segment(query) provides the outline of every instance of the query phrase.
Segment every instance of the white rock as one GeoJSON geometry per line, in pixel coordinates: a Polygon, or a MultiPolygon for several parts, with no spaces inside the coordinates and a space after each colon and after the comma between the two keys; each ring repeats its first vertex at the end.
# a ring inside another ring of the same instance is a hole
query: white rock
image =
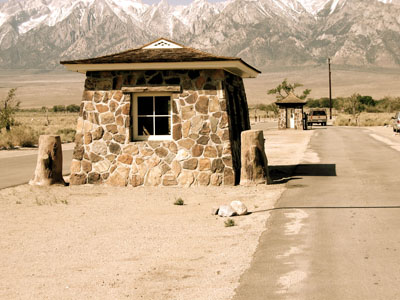
{"type": "Polygon", "coordinates": [[[218,215],[219,208],[217,207],[212,207],[211,211],[211,215],[218,215]]]}
{"type": "Polygon", "coordinates": [[[235,212],[236,210],[237,215],[243,215],[247,214],[248,211],[246,206],[240,201],[236,200],[237,201],[232,201],[230,205],[233,209],[235,212]]]}
{"type": "Polygon", "coordinates": [[[221,217],[229,217],[233,216],[237,214],[235,210],[229,205],[223,205],[219,207],[218,214],[221,217]]]}

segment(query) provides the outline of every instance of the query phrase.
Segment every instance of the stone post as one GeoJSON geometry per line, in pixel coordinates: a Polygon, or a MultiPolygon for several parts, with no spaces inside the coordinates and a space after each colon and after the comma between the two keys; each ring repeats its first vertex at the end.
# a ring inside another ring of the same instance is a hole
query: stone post
{"type": "Polygon", "coordinates": [[[244,185],[267,184],[270,182],[268,168],[268,163],[264,148],[264,139],[262,130],[248,130],[241,133],[241,174],[240,185],[244,185]]]}
{"type": "Polygon", "coordinates": [[[46,186],[54,184],[60,184],[65,185],[65,183],[62,174],[62,149],[60,136],[48,135],[41,135],[39,138],[39,146],[37,163],[35,171],[34,178],[28,183],[31,185],[37,185],[46,186]]]}

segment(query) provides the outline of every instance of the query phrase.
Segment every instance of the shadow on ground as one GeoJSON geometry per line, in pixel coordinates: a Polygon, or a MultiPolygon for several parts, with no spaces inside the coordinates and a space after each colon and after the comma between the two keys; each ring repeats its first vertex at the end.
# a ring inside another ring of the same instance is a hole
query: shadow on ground
{"type": "Polygon", "coordinates": [[[336,171],[336,164],[299,164],[297,165],[285,165],[269,166],[269,171],[270,177],[274,184],[280,184],[285,183],[291,180],[295,180],[300,179],[304,176],[337,176],[336,171]]]}

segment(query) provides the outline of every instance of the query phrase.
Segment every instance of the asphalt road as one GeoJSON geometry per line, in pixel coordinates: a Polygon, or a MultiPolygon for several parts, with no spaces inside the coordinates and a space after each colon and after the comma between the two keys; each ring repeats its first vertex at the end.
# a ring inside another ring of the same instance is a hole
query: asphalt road
{"type": "MultiPolygon", "coordinates": [[[[14,186],[27,183],[33,178],[37,160],[37,154],[30,154],[24,155],[20,153],[18,156],[4,157],[0,158],[0,189],[14,186]]],[[[73,150],[63,150],[63,174],[65,175],[69,174],[70,170],[70,165],[72,160],[72,156],[73,150]]]]}
{"type": "Polygon", "coordinates": [[[242,275],[234,300],[247,299],[342,299],[346,300],[369,299],[400,299],[400,153],[389,146],[372,138],[365,129],[328,127],[319,129],[310,142],[311,149],[318,153],[321,161],[317,164],[305,163],[299,166],[285,167],[274,167],[272,174],[277,181],[287,182],[288,188],[278,202],[267,223],[267,229],[263,234],[249,270],[242,275]]]}

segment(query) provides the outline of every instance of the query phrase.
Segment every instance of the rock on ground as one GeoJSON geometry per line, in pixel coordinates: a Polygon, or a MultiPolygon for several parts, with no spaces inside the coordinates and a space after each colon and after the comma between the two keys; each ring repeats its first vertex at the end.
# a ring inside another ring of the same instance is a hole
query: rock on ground
{"type": "Polygon", "coordinates": [[[229,205],[223,205],[219,207],[218,215],[221,217],[230,217],[236,215],[236,211],[229,205]]]}
{"type": "Polygon", "coordinates": [[[248,211],[246,206],[240,201],[235,200],[237,201],[231,201],[230,206],[235,210],[238,216],[247,214],[248,211]]]}

